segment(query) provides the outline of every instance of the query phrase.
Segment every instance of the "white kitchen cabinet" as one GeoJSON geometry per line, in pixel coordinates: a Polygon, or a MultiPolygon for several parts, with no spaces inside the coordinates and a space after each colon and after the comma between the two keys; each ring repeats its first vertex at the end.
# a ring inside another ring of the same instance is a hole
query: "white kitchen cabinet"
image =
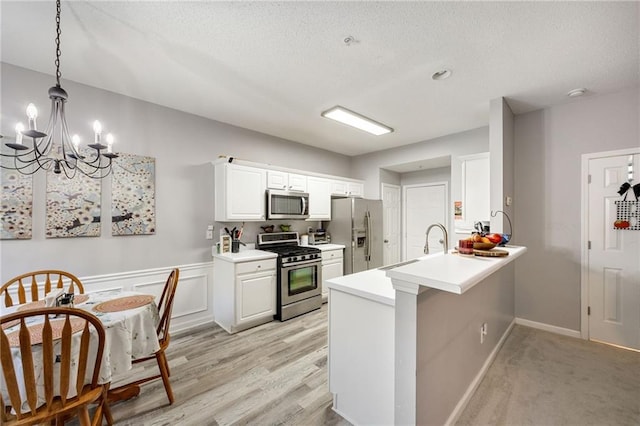
{"type": "Polygon", "coordinates": [[[309,195],[309,219],[318,220],[331,220],[331,181],[324,178],[309,176],[307,179],[307,188],[309,195]]]}
{"type": "Polygon", "coordinates": [[[332,250],[322,250],[322,257],[322,296],[323,302],[327,302],[328,294],[328,288],[326,284],[327,280],[343,276],[343,249],[336,249],[332,250]]]}
{"type": "Polygon", "coordinates": [[[270,189],[277,189],[289,191],[307,192],[307,176],[303,175],[274,170],[269,170],[267,173],[267,187],[270,189]]]}
{"type": "Polygon", "coordinates": [[[261,324],[272,321],[276,311],[276,258],[240,262],[227,260],[222,256],[215,256],[214,261],[214,304],[214,314],[215,322],[228,332],[234,333],[261,324]]]}
{"type": "Polygon", "coordinates": [[[363,197],[364,193],[364,184],[361,182],[348,181],[336,180],[331,180],[331,195],[335,196],[354,197],[363,197]]]}
{"type": "Polygon", "coordinates": [[[336,180],[332,180],[331,183],[331,194],[335,196],[347,196],[348,191],[347,187],[347,183],[346,181],[336,180]]]}
{"type": "Polygon", "coordinates": [[[265,210],[266,170],[252,167],[227,163],[215,164],[214,182],[215,192],[215,220],[220,222],[241,221],[265,221],[265,210]]]}
{"type": "Polygon", "coordinates": [[[350,197],[363,197],[364,193],[364,187],[363,183],[355,182],[348,182],[347,185],[347,195],[350,197]]]}

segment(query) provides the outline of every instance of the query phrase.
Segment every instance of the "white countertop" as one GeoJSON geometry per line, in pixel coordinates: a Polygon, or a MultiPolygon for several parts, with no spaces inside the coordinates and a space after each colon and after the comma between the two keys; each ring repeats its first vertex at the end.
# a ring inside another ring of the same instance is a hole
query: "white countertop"
{"type": "Polygon", "coordinates": [[[273,259],[277,258],[277,254],[272,252],[265,251],[252,249],[246,250],[241,250],[237,253],[233,253],[213,254],[214,259],[217,259],[235,263],[244,262],[254,261],[268,259],[273,259]]]}
{"type": "Polygon", "coordinates": [[[393,280],[408,282],[457,294],[462,294],[487,277],[526,252],[526,247],[508,246],[499,248],[509,252],[509,256],[501,257],[488,257],[468,256],[450,253],[446,255],[442,253],[426,256],[417,262],[398,267],[387,271],[386,275],[393,280]]]}
{"type": "Polygon", "coordinates": [[[345,247],[344,245],[340,244],[336,244],[326,243],[328,244],[310,245],[303,245],[301,246],[310,247],[314,247],[319,249],[322,251],[335,250],[340,249],[344,249],[345,247]]]}
{"type": "Polygon", "coordinates": [[[376,269],[366,271],[335,278],[326,281],[328,289],[335,289],[384,304],[395,306],[395,291],[392,285],[391,279],[386,276],[385,271],[376,269]]]}
{"type": "Polygon", "coordinates": [[[331,279],[326,281],[328,288],[342,291],[381,303],[395,306],[395,290],[392,283],[392,278],[457,294],[462,294],[491,274],[517,258],[526,252],[526,247],[509,246],[500,248],[508,251],[509,255],[505,257],[489,257],[467,256],[450,253],[446,255],[438,253],[421,257],[412,263],[386,270],[374,269],[331,279]]]}

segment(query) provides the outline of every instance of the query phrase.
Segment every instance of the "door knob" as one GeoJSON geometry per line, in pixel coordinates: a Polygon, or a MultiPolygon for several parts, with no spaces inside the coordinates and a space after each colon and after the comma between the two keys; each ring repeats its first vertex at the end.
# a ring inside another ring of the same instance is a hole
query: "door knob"
{"type": "Polygon", "coordinates": [[[386,239],[382,242],[387,243],[390,241],[386,239]]]}

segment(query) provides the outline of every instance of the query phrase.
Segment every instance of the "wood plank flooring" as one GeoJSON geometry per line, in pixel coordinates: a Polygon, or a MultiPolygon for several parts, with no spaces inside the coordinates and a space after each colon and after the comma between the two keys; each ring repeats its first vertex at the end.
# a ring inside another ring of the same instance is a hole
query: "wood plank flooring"
{"type": "MultiPolygon", "coordinates": [[[[171,380],[176,402],[170,406],[160,379],[143,386],[140,396],[129,401],[118,403],[111,408],[116,425],[220,425],[243,424],[266,425],[284,424],[297,425],[350,425],[331,409],[332,399],[327,386],[327,305],[321,309],[285,322],[272,322],[231,336],[215,324],[181,336],[173,337],[167,353],[171,370],[171,380]]],[[[153,361],[131,371],[131,377],[144,374],[143,368],[156,368],[153,361]]]]}

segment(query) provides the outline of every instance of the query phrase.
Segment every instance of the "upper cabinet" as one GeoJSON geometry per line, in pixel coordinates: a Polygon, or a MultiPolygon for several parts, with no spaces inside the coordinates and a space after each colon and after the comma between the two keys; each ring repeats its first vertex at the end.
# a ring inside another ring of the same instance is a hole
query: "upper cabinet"
{"type": "Polygon", "coordinates": [[[349,181],[339,180],[331,180],[331,195],[335,196],[356,197],[363,197],[364,193],[364,184],[360,182],[349,181]]]}
{"type": "Polygon", "coordinates": [[[215,221],[224,222],[255,221],[266,221],[266,191],[271,189],[298,192],[304,192],[309,194],[309,220],[331,220],[331,197],[364,197],[364,182],[335,176],[316,174],[305,174],[299,170],[274,167],[264,164],[236,160],[231,163],[222,158],[213,162],[214,168],[215,206],[215,221]]]}
{"type": "Polygon", "coordinates": [[[309,195],[309,219],[320,220],[331,220],[331,181],[328,179],[318,177],[310,176],[307,179],[307,187],[309,195]]]}
{"type": "Polygon", "coordinates": [[[215,220],[220,222],[239,221],[265,221],[265,202],[266,179],[267,172],[263,169],[228,163],[215,164],[214,180],[215,194],[215,220]]]}
{"type": "Polygon", "coordinates": [[[279,189],[289,191],[307,192],[307,176],[303,175],[274,170],[267,170],[267,187],[270,189],[279,189]]]}

